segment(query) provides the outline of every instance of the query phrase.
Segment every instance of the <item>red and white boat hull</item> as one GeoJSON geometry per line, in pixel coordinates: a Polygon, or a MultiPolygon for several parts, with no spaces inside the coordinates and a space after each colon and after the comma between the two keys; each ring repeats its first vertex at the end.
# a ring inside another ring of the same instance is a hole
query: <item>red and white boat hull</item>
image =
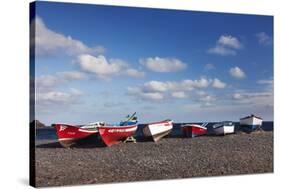
{"type": "Polygon", "coordinates": [[[137,125],[130,125],[128,126],[106,126],[98,127],[98,130],[101,137],[104,143],[109,147],[115,144],[117,144],[121,142],[127,138],[133,136],[135,133],[137,129],[137,125]]]}
{"type": "Polygon", "coordinates": [[[146,126],[143,129],[143,133],[145,137],[151,137],[154,142],[156,142],[160,140],[162,138],[170,133],[173,127],[173,121],[169,120],[168,121],[164,121],[152,123],[150,123],[146,126]]]}
{"type": "Polygon", "coordinates": [[[84,139],[91,136],[92,135],[94,135],[98,133],[97,129],[89,129],[81,128],[76,126],[64,124],[54,124],[54,126],[56,129],[58,139],[60,143],[63,147],[69,147],[75,144],[76,144],[76,142],[82,139],[84,139]]]}
{"type": "Polygon", "coordinates": [[[198,136],[206,135],[207,133],[207,128],[197,124],[187,124],[182,126],[182,130],[185,136],[192,138],[198,136]]]}

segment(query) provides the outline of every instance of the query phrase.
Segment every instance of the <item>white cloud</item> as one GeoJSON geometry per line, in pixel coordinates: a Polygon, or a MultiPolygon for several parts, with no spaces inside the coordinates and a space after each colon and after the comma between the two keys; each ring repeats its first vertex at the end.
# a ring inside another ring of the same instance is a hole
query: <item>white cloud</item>
{"type": "Polygon", "coordinates": [[[196,97],[195,99],[200,102],[200,106],[204,107],[208,106],[212,106],[213,104],[216,100],[216,99],[215,95],[208,94],[207,92],[203,91],[197,91],[196,94],[198,96],[194,96],[196,97]]]}
{"type": "Polygon", "coordinates": [[[55,87],[59,85],[64,84],[71,81],[83,79],[86,76],[82,73],[77,71],[67,71],[63,72],[57,72],[56,74],[52,75],[43,75],[35,78],[35,83],[36,91],[47,91],[51,90],[55,87]]]}
{"type": "Polygon", "coordinates": [[[70,92],[52,91],[42,92],[38,92],[36,95],[36,103],[39,107],[53,105],[57,106],[62,105],[69,105],[77,103],[79,101],[79,97],[84,94],[83,93],[77,89],[70,88],[70,92]]]}
{"type": "Polygon", "coordinates": [[[236,100],[237,103],[244,104],[251,104],[260,105],[269,106],[273,106],[273,95],[272,91],[263,91],[261,92],[237,92],[233,94],[233,99],[236,100]]]}
{"type": "Polygon", "coordinates": [[[273,93],[274,84],[273,77],[268,78],[270,79],[266,79],[258,80],[257,83],[261,85],[265,85],[263,87],[265,90],[270,92],[273,93]]]}
{"type": "Polygon", "coordinates": [[[236,67],[231,68],[229,71],[229,72],[231,75],[232,76],[235,78],[240,79],[247,77],[246,76],[243,70],[240,68],[236,66],[236,67]]]}
{"type": "Polygon", "coordinates": [[[175,58],[163,58],[157,57],[153,58],[149,57],[151,58],[141,59],[140,58],[140,63],[146,67],[148,69],[155,72],[175,72],[180,71],[186,68],[188,66],[180,60],[175,58]]]}
{"type": "Polygon", "coordinates": [[[132,95],[139,98],[143,100],[149,100],[156,101],[164,99],[164,94],[160,92],[145,92],[141,90],[143,89],[136,87],[128,87],[127,90],[128,90],[128,94],[131,95],[132,95]]]}
{"type": "Polygon", "coordinates": [[[164,81],[166,82],[158,81],[151,81],[144,83],[143,88],[144,91],[156,91],[160,92],[171,91],[190,91],[195,89],[196,88],[205,88],[209,86],[212,81],[211,79],[207,79],[202,77],[200,79],[196,80],[192,80],[188,79],[180,81],[164,81]]]}
{"type": "Polygon", "coordinates": [[[163,92],[168,90],[174,87],[173,83],[168,82],[154,81],[150,81],[145,83],[144,84],[144,90],[147,91],[154,91],[163,92]]]}
{"type": "Polygon", "coordinates": [[[172,94],[172,97],[182,99],[180,98],[185,98],[188,96],[184,93],[186,92],[180,91],[178,92],[172,92],[171,96],[172,94]]]}
{"type": "Polygon", "coordinates": [[[227,47],[233,48],[235,49],[239,49],[243,46],[242,45],[237,38],[234,37],[230,35],[222,35],[217,42],[217,44],[227,47]]]}
{"type": "Polygon", "coordinates": [[[224,56],[231,55],[236,55],[236,51],[225,47],[223,46],[216,46],[214,47],[209,49],[207,52],[211,54],[216,54],[224,56]]]}
{"type": "Polygon", "coordinates": [[[215,68],[215,66],[213,64],[209,63],[205,65],[204,68],[206,70],[211,70],[215,68]]]}
{"type": "Polygon", "coordinates": [[[239,100],[243,98],[243,96],[239,93],[234,93],[233,95],[233,99],[239,100]]]}
{"type": "Polygon", "coordinates": [[[262,80],[258,80],[257,83],[260,84],[265,84],[272,85],[273,84],[273,80],[271,79],[264,79],[262,80]]]}
{"type": "Polygon", "coordinates": [[[211,54],[215,54],[223,56],[231,55],[235,55],[237,54],[236,50],[238,50],[242,48],[243,46],[242,44],[237,38],[230,35],[222,35],[217,41],[215,46],[207,50],[207,52],[211,54]]]}
{"type": "Polygon", "coordinates": [[[109,60],[104,56],[103,55],[95,56],[87,54],[83,54],[83,55],[78,56],[77,62],[80,67],[82,71],[93,74],[101,78],[107,78],[107,79],[113,76],[122,75],[126,75],[132,77],[136,77],[136,78],[144,76],[144,72],[141,72],[135,69],[129,67],[129,63],[128,65],[125,61],[118,59],[109,59],[109,60]]]}
{"type": "Polygon", "coordinates": [[[85,74],[81,72],[77,71],[66,71],[62,72],[58,72],[57,75],[60,75],[64,78],[68,80],[76,80],[83,79],[85,76],[85,74]]]}
{"type": "Polygon", "coordinates": [[[213,80],[213,82],[212,86],[215,88],[217,88],[221,89],[226,87],[226,83],[223,82],[216,78],[213,80]]]}
{"type": "Polygon", "coordinates": [[[197,88],[204,88],[209,86],[210,82],[211,81],[207,79],[202,77],[203,78],[201,78],[198,80],[194,80],[194,82],[193,86],[197,88]]]}
{"type": "Polygon", "coordinates": [[[215,97],[214,97],[210,95],[207,95],[202,97],[198,100],[205,102],[209,102],[208,103],[212,102],[216,100],[215,97]]]}
{"type": "Polygon", "coordinates": [[[101,76],[111,75],[115,75],[119,74],[122,70],[123,69],[127,67],[126,63],[120,60],[116,60],[110,59],[112,60],[107,60],[103,55],[95,56],[94,56],[87,54],[83,54],[78,57],[78,63],[81,69],[86,72],[93,73],[94,73],[101,76]]]}
{"type": "Polygon", "coordinates": [[[127,75],[131,77],[140,78],[145,76],[145,73],[132,68],[130,68],[126,70],[127,75]]]}
{"type": "MultiPolygon", "coordinates": [[[[142,85],[135,87],[129,87],[128,90],[128,94],[143,99],[148,99],[148,98],[152,100],[155,99],[160,100],[162,99],[171,97],[179,99],[183,98],[187,98],[188,96],[185,91],[190,91],[203,89],[209,87],[209,86],[215,88],[221,89],[226,87],[225,83],[216,78],[214,79],[210,79],[201,77],[201,78],[196,80],[192,80],[188,79],[180,81],[154,81],[154,80],[146,82],[142,85]],[[153,96],[154,98],[151,97],[153,96]]],[[[205,98],[209,98],[205,92],[199,91],[198,96],[203,99],[205,98]]]]}
{"type": "Polygon", "coordinates": [[[35,28],[35,49],[36,55],[45,56],[56,55],[62,53],[66,53],[69,55],[75,55],[83,53],[95,54],[99,54],[104,53],[105,49],[101,46],[93,47],[89,47],[82,42],[78,40],[74,39],[70,36],[66,36],[62,34],[55,32],[48,28],[40,17],[36,16],[32,23],[32,24],[31,28],[35,28]]]}
{"type": "Polygon", "coordinates": [[[258,42],[262,45],[271,45],[273,41],[272,42],[272,37],[270,36],[264,32],[259,32],[261,33],[257,33],[256,36],[258,40],[258,42]]]}

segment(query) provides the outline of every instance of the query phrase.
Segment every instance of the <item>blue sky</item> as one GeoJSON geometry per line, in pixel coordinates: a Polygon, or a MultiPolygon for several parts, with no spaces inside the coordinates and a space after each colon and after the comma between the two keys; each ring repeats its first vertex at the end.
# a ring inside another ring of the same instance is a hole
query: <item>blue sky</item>
{"type": "Polygon", "coordinates": [[[35,40],[36,53],[35,57],[36,71],[36,117],[44,123],[49,124],[56,122],[77,123],[83,123],[102,120],[109,122],[117,122],[127,114],[136,111],[140,122],[147,122],[170,118],[177,122],[214,121],[227,120],[237,121],[241,117],[253,113],[262,117],[266,120],[273,120],[273,17],[267,16],[232,14],[136,8],[41,2],[36,3],[36,17],[32,23],[36,27],[35,40]]]}

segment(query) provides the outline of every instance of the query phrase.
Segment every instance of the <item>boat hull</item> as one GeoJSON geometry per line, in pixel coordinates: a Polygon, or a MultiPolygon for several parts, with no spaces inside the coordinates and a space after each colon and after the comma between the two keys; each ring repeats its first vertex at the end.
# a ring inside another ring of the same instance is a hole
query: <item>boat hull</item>
{"type": "Polygon", "coordinates": [[[207,133],[207,128],[202,127],[199,125],[184,125],[186,126],[182,126],[182,131],[186,137],[191,138],[199,136],[206,135],[207,133]]]}
{"type": "Polygon", "coordinates": [[[82,140],[94,135],[97,135],[98,132],[97,129],[84,129],[76,126],[64,124],[54,124],[54,126],[56,129],[57,134],[58,138],[59,141],[62,146],[68,148],[66,147],[70,147],[76,144],[77,144],[78,141],[82,140]]]}
{"type": "Polygon", "coordinates": [[[101,137],[104,143],[109,147],[115,144],[117,144],[121,142],[127,138],[133,136],[135,133],[137,129],[137,125],[130,125],[128,126],[110,126],[98,127],[98,130],[101,137]]]}
{"type": "Polygon", "coordinates": [[[150,138],[155,142],[159,141],[162,138],[170,133],[173,127],[173,125],[171,121],[165,121],[161,122],[153,123],[149,124],[143,128],[143,133],[145,137],[150,138]]]}
{"type": "Polygon", "coordinates": [[[223,135],[230,134],[234,133],[234,127],[235,129],[234,125],[230,126],[222,126],[215,128],[214,129],[214,134],[217,135],[223,135]]]}
{"type": "Polygon", "coordinates": [[[261,127],[262,125],[262,119],[258,118],[254,116],[250,116],[252,117],[242,118],[240,120],[240,128],[245,129],[252,131],[256,130],[256,129],[261,127]]]}

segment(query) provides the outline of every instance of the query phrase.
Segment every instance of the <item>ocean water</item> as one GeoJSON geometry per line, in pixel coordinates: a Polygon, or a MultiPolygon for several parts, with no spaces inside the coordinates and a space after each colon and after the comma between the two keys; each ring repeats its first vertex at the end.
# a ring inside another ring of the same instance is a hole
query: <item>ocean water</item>
{"type": "MultiPolygon", "coordinates": [[[[46,127],[48,128],[40,128],[36,129],[36,140],[56,140],[57,138],[56,132],[55,128],[51,127],[46,127]]],[[[175,123],[174,122],[172,131],[170,134],[171,137],[179,137],[183,136],[183,134],[181,130],[181,125],[186,124],[188,123],[175,123]]],[[[274,122],[266,121],[264,121],[262,127],[263,130],[266,131],[273,131],[273,128],[274,122]]],[[[146,124],[139,124],[137,129],[136,134],[137,137],[141,137],[143,134],[142,135],[142,130],[145,125],[146,124]]],[[[235,122],[235,131],[239,131],[239,122],[235,122]]],[[[218,122],[209,122],[207,126],[208,127],[212,126],[214,124],[218,122]]],[[[203,124],[201,123],[195,123],[198,124],[203,124]]]]}

